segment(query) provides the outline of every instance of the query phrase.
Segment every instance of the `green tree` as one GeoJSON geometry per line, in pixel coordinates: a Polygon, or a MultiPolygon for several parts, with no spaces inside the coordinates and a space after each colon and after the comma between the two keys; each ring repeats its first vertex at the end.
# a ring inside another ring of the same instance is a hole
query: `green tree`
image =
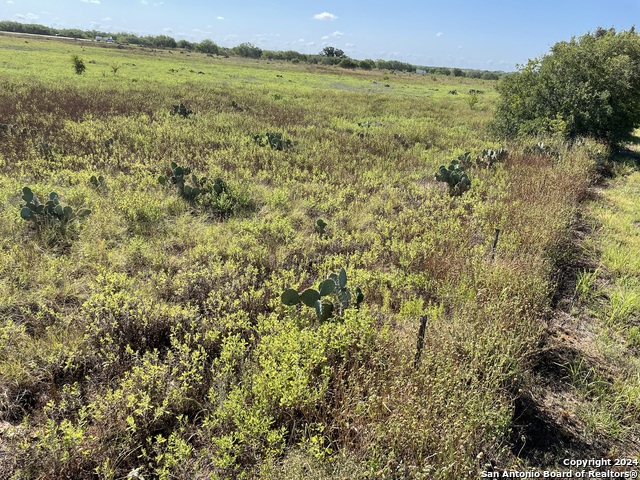
{"type": "Polygon", "coordinates": [[[174,38],[166,35],[160,35],[151,37],[151,42],[154,46],[159,47],[172,48],[176,48],[177,44],[174,38]]]}
{"type": "Polygon", "coordinates": [[[250,43],[245,42],[231,49],[232,53],[241,57],[252,58],[260,58],[262,55],[262,50],[250,43]]]}
{"type": "Polygon", "coordinates": [[[209,54],[217,55],[220,53],[220,49],[218,45],[209,39],[205,39],[197,44],[195,48],[198,52],[209,54]]]}
{"type": "Polygon", "coordinates": [[[372,70],[374,67],[375,69],[375,63],[373,60],[369,59],[365,59],[365,60],[360,61],[360,68],[364,69],[365,70],[372,70]]]}
{"type": "Polygon", "coordinates": [[[355,60],[348,58],[343,58],[338,65],[339,66],[343,68],[351,69],[355,69],[359,66],[359,62],[355,60]]]}
{"type": "Polygon", "coordinates": [[[182,48],[186,50],[192,50],[195,48],[196,44],[193,43],[183,39],[177,42],[177,46],[178,48],[182,48]]]}
{"type": "Polygon", "coordinates": [[[625,140],[640,124],[640,38],[634,29],[618,32],[599,28],[593,33],[555,44],[548,55],[530,61],[516,73],[508,75],[498,84],[498,90],[501,95],[493,125],[496,132],[506,137],[529,134],[552,133],[563,133],[568,139],[586,135],[614,145],[625,140]]]}
{"type": "Polygon", "coordinates": [[[320,53],[321,56],[333,58],[343,58],[347,57],[343,50],[330,46],[328,46],[323,48],[323,49],[320,53]]]}

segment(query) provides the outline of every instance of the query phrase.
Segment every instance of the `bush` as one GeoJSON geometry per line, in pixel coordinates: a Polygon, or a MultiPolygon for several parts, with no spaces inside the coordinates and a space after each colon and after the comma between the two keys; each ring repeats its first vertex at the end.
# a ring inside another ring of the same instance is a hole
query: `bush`
{"type": "Polygon", "coordinates": [[[262,50],[250,43],[245,42],[231,49],[232,53],[241,57],[250,58],[260,58],[262,55],[262,50]]]}
{"type": "MultiPolygon", "coordinates": [[[[195,45],[196,51],[207,54],[220,55],[220,50],[219,46],[212,41],[208,39],[204,39],[203,41],[195,45]]],[[[184,48],[188,48],[186,45],[184,48]]]]}
{"type": "Polygon", "coordinates": [[[75,71],[76,74],[80,75],[84,73],[86,69],[84,62],[79,56],[75,55],[72,57],[72,61],[75,71]]]}
{"type": "Polygon", "coordinates": [[[352,59],[348,58],[343,58],[338,65],[343,68],[352,69],[354,69],[358,67],[359,63],[356,61],[352,59]]]}
{"type": "Polygon", "coordinates": [[[548,55],[532,60],[517,73],[506,76],[497,87],[501,95],[493,125],[496,133],[508,137],[532,134],[559,134],[571,139],[581,136],[592,137],[612,145],[617,144],[626,139],[640,124],[640,39],[633,29],[616,33],[614,29],[607,30],[599,29],[594,33],[555,44],[548,55]]]}

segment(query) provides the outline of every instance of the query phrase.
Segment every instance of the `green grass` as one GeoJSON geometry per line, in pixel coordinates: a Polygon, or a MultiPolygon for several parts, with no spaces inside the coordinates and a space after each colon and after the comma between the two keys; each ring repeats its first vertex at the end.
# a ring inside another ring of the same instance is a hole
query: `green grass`
{"type": "Polygon", "coordinates": [[[514,397],[528,372],[530,355],[537,345],[564,242],[578,203],[592,176],[594,144],[563,152],[561,159],[522,154],[523,145],[508,145],[512,155],[493,169],[470,169],[471,190],[455,198],[433,176],[438,167],[466,152],[501,146],[486,130],[496,96],[491,83],[382,72],[347,72],[338,68],[302,66],[140,50],[126,50],[0,37],[0,123],[19,125],[19,130],[3,136],[0,145],[0,403],[2,420],[10,424],[0,466],[18,478],[124,478],[132,471],[153,478],[291,478],[308,467],[316,478],[474,478],[482,467],[478,457],[508,460],[514,397]],[[284,306],[279,297],[287,287],[302,291],[344,266],[351,286],[361,285],[365,296],[362,307],[320,323],[311,309],[284,306]],[[190,202],[158,183],[158,175],[168,175],[172,161],[208,178],[222,177],[238,202],[224,219],[203,202],[190,202]],[[20,218],[21,190],[26,185],[42,198],[54,191],[72,208],[90,207],[92,214],[63,236],[37,230],[20,218]],[[256,144],[254,134],[281,133],[293,146],[280,151],[256,144]],[[427,332],[420,366],[413,368],[419,317],[428,314],[427,332]],[[180,101],[195,112],[186,119],[169,114],[180,101]],[[70,58],[77,54],[86,62],[86,74],[76,76],[70,58]],[[465,88],[487,91],[472,109],[465,88]],[[490,252],[496,227],[502,231],[494,260],[490,252]],[[317,218],[326,220],[325,236],[314,232],[317,218]],[[106,185],[96,188],[90,176],[104,175],[106,185]]]}
{"type": "Polygon", "coordinates": [[[585,254],[599,263],[593,271],[583,271],[578,274],[575,294],[586,309],[582,312],[591,318],[590,330],[594,332],[595,340],[586,339],[585,343],[593,342],[594,349],[589,349],[591,366],[587,368],[581,363],[567,367],[571,378],[571,383],[581,398],[577,414],[585,424],[585,436],[592,440],[612,442],[621,448],[637,435],[638,416],[640,401],[638,390],[639,360],[637,319],[640,312],[640,267],[636,253],[640,245],[638,206],[638,195],[640,191],[640,174],[627,163],[616,166],[618,176],[607,182],[606,187],[599,192],[600,199],[588,203],[587,219],[594,228],[593,233],[585,239],[585,254]]]}

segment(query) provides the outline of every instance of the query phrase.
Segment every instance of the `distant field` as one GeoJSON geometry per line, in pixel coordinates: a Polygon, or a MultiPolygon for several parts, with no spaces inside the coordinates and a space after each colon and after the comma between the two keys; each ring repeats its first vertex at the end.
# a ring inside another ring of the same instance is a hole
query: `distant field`
{"type": "Polygon", "coordinates": [[[505,467],[518,465],[516,399],[529,374],[531,354],[537,347],[578,203],[592,179],[597,144],[523,151],[525,144],[501,145],[487,130],[497,96],[491,81],[224,58],[177,51],[110,47],[0,36],[0,279],[0,470],[16,478],[333,478],[476,478],[491,460],[505,467]],[[280,297],[287,288],[302,292],[344,268],[351,298],[331,294],[334,316],[319,319],[314,307],[284,305],[280,297]],[[433,179],[436,170],[468,151],[470,189],[460,196],[450,195],[446,184],[433,179]],[[22,211],[31,197],[25,186],[44,204],[52,192],[77,215],[86,207],[92,213],[67,222],[22,211]],[[505,147],[510,153],[490,167],[473,163],[487,150],[505,147]],[[416,361],[420,319],[427,315],[423,349],[416,361]],[[76,54],[87,69],[76,76],[71,58],[76,54]],[[356,309],[356,286],[365,297],[356,309]],[[499,228],[497,249],[491,249],[499,228]]]}

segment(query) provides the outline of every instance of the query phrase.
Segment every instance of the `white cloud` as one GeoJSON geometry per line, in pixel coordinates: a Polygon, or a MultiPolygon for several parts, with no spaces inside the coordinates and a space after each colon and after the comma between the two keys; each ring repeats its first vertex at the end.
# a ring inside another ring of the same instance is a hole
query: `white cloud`
{"type": "Polygon", "coordinates": [[[436,32],[436,37],[440,37],[443,36],[443,32],[438,32],[437,34],[436,32]]]}
{"type": "Polygon", "coordinates": [[[329,35],[334,38],[338,38],[344,36],[344,33],[339,31],[336,31],[329,35]]]}
{"type": "Polygon", "coordinates": [[[13,0],[7,0],[6,3],[11,4],[15,3],[14,2],[13,0]]]}
{"type": "Polygon", "coordinates": [[[80,0],[84,3],[100,4],[100,0],[80,0]]]}
{"type": "Polygon", "coordinates": [[[109,17],[105,17],[100,20],[105,21],[107,22],[113,20],[109,17]]]}
{"type": "Polygon", "coordinates": [[[146,0],[141,0],[141,3],[144,5],[148,5],[148,1],[146,0]]]}
{"type": "Polygon", "coordinates": [[[32,13],[27,13],[26,15],[20,14],[15,14],[15,17],[22,20],[28,20],[33,21],[38,19],[39,18],[38,15],[36,15],[32,13]]]}
{"type": "Polygon", "coordinates": [[[172,28],[166,27],[168,28],[164,28],[163,31],[167,33],[172,33],[174,32],[172,28]]]}
{"type": "Polygon", "coordinates": [[[356,46],[356,45],[351,43],[347,43],[346,42],[345,47],[350,48],[352,48],[356,46]]]}
{"type": "Polygon", "coordinates": [[[323,40],[325,40],[329,39],[329,36],[326,36],[326,35],[320,38],[323,40]]]}
{"type": "Polygon", "coordinates": [[[321,12],[323,13],[316,14],[312,17],[316,20],[325,21],[333,21],[339,18],[335,15],[328,12],[321,12]]]}
{"type": "Polygon", "coordinates": [[[216,19],[221,21],[224,20],[225,20],[225,18],[221,16],[217,16],[219,17],[216,17],[216,19]]]}

